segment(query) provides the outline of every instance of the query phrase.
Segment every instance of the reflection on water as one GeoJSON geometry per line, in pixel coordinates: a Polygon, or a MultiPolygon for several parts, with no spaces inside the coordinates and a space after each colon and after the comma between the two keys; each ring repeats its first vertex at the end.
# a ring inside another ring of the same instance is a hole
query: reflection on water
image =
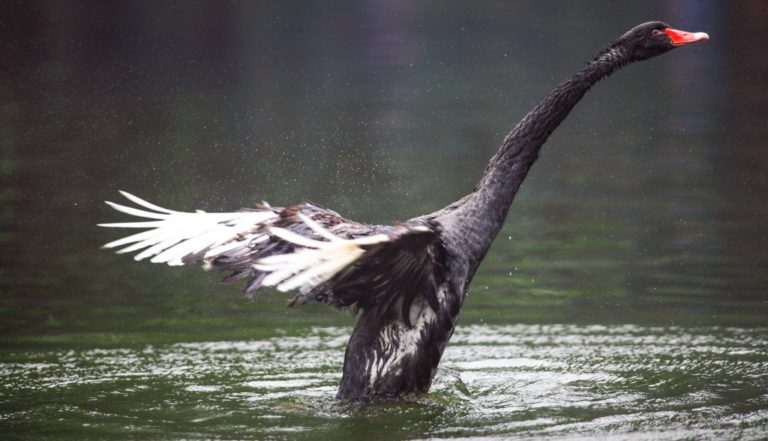
{"type": "Polygon", "coordinates": [[[262,340],[188,343],[130,348],[14,352],[0,366],[0,394],[22,397],[1,411],[0,420],[22,434],[36,433],[35,427],[48,427],[54,434],[62,420],[77,421],[99,437],[203,437],[295,439],[357,439],[363,435],[375,439],[419,439],[423,437],[461,437],[506,436],[546,438],[633,434],[633,439],[760,439],[768,422],[768,328],[675,327],[543,325],[461,326],[450,344],[430,394],[404,402],[370,404],[339,402],[333,399],[340,376],[342,355],[348,334],[348,328],[315,328],[301,336],[278,336],[262,340]]]}

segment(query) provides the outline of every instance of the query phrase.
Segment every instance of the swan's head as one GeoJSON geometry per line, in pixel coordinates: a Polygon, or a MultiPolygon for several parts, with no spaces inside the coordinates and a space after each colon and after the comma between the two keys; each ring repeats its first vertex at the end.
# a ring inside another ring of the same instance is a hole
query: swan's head
{"type": "Polygon", "coordinates": [[[655,21],[641,24],[635,27],[620,37],[616,43],[624,48],[633,60],[644,60],[664,53],[677,47],[709,39],[708,34],[701,32],[690,32],[674,29],[664,22],[655,21]]]}

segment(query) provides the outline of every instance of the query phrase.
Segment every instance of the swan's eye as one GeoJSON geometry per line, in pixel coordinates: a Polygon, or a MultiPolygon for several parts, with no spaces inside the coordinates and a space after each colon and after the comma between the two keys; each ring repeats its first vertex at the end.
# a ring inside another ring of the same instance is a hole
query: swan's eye
{"type": "Polygon", "coordinates": [[[663,33],[659,30],[653,30],[652,33],[653,36],[657,37],[661,35],[663,33]]]}

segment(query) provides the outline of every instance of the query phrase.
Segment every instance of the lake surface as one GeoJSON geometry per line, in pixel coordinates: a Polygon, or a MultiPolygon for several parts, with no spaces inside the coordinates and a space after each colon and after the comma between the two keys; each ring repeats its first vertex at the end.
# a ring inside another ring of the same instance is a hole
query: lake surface
{"type": "Polygon", "coordinates": [[[0,415],[0,431],[5,439],[640,439],[765,439],[768,435],[768,129],[768,19],[765,8],[704,2],[654,2],[618,7],[612,2],[417,3],[375,0],[352,5],[275,2],[125,4],[44,2],[2,5],[0,15],[3,65],[0,69],[0,415]],[[639,22],[658,18],[684,29],[709,32],[712,40],[624,69],[592,90],[550,140],[516,200],[505,227],[476,277],[430,394],[402,402],[347,403],[334,400],[346,341],[356,318],[316,305],[286,309],[284,295],[268,290],[251,301],[240,296],[240,286],[219,284],[219,275],[142,263],[98,249],[121,233],[97,229],[94,224],[121,219],[101,201],[119,199],[120,188],[167,207],[182,210],[230,211],[266,200],[277,207],[309,199],[359,221],[389,223],[434,211],[469,192],[504,135],[532,106],[605,44],[639,22]]]}
{"type": "Polygon", "coordinates": [[[55,437],[77,434],[92,439],[157,438],[342,439],[408,439],[474,437],[590,438],[597,434],[649,439],[763,439],[768,422],[766,329],[710,327],[681,328],[628,325],[471,325],[461,327],[453,338],[430,394],[403,402],[353,403],[334,400],[348,329],[341,327],[310,328],[298,335],[246,340],[217,341],[111,348],[74,349],[16,353],[2,367],[3,378],[15,377],[14,384],[2,384],[3,393],[18,393],[18,401],[3,413],[5,423],[13,432],[55,437]]]}

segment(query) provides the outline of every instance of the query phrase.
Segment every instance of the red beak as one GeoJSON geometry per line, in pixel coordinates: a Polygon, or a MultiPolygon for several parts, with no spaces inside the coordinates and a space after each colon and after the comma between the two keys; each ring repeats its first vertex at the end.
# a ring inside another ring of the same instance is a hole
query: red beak
{"type": "Polygon", "coordinates": [[[699,32],[693,33],[685,31],[673,29],[674,28],[667,28],[662,31],[668,35],[671,40],[673,46],[680,46],[701,41],[708,40],[709,38],[708,34],[703,32],[699,32]]]}

